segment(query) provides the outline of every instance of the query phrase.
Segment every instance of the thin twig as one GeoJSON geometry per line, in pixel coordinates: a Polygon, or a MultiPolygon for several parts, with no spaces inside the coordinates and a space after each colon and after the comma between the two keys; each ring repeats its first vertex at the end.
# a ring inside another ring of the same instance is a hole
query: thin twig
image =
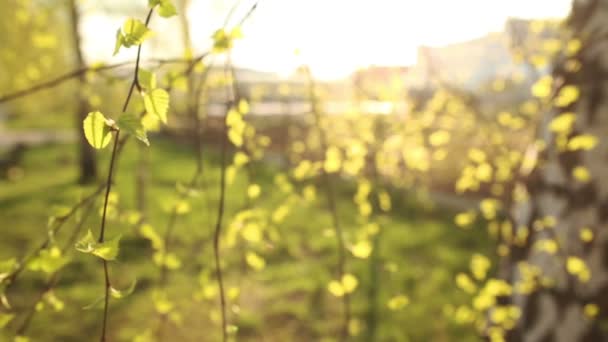
{"type": "MultiPolygon", "coordinates": [[[[196,62],[191,64],[184,70],[183,74],[189,76],[189,90],[193,89],[193,95],[188,97],[188,102],[189,112],[195,117],[196,123],[196,139],[197,143],[196,154],[196,168],[194,174],[187,185],[188,189],[196,186],[203,173],[202,156],[202,133],[200,129],[200,120],[198,117],[199,105],[199,99],[207,79],[209,72],[208,68],[204,70],[200,80],[196,87],[194,87],[194,81],[191,75],[196,62]]],[[[177,208],[174,206],[169,218],[163,239],[164,243],[163,260],[161,264],[160,277],[160,287],[165,289],[169,280],[168,274],[168,270],[166,266],[166,259],[170,251],[173,238],[172,238],[177,220],[177,208]]],[[[156,333],[157,341],[163,341],[164,337],[164,327],[167,321],[167,314],[162,312],[156,333]]],[[[187,196],[187,193],[181,193],[178,197],[178,201],[184,200],[187,196]]]]}
{"type": "Polygon", "coordinates": [[[51,88],[71,79],[78,77],[90,71],[101,71],[114,69],[133,63],[130,61],[109,65],[97,66],[93,65],[71,71],[48,81],[43,82],[28,88],[4,95],[0,96],[0,103],[6,102],[35,93],[44,89],[51,88]]]}
{"type": "MultiPolygon", "coordinates": [[[[22,323],[16,331],[16,336],[23,336],[27,330],[37,310],[36,309],[37,304],[42,301],[45,295],[55,287],[59,279],[59,275],[61,270],[57,270],[50,275],[43,288],[40,292],[37,298],[30,307],[22,323]]],[[[70,251],[78,235],[82,229],[86,220],[93,211],[94,205],[94,201],[90,201],[83,216],[79,220],[75,226],[71,235],[61,250],[61,254],[64,255],[70,251]]]]}
{"type": "MultiPolygon", "coordinates": [[[[70,71],[53,79],[34,85],[30,87],[0,96],[0,103],[7,102],[36,93],[43,90],[57,86],[71,79],[79,77],[88,72],[98,72],[116,69],[125,66],[135,63],[137,61],[126,61],[114,64],[102,65],[91,65],[70,71]]],[[[181,59],[177,58],[163,59],[149,59],[143,63],[156,63],[159,65],[181,63],[188,63],[193,68],[196,63],[204,58],[209,54],[205,52],[193,59],[181,59]]]]}
{"type": "Polygon", "coordinates": [[[79,209],[86,204],[94,200],[97,195],[101,193],[105,186],[102,184],[93,193],[79,201],[77,204],[72,207],[68,213],[57,219],[55,226],[50,229],[44,241],[41,242],[39,246],[32,251],[18,263],[18,266],[8,275],[0,281],[0,285],[5,283],[8,289],[13,284],[21,273],[29,264],[32,258],[36,256],[39,252],[47,247],[50,242],[52,237],[56,236],[64,225],[77,211],[79,209]]]}
{"type": "MultiPolygon", "coordinates": [[[[111,190],[113,171],[119,143],[120,130],[116,130],[115,133],[113,148],[109,166],[108,177],[106,184],[106,191],[103,209],[100,232],[98,242],[103,243],[104,242],[105,226],[109,196],[111,190]]],[[[107,325],[109,306],[109,301],[111,284],[108,269],[107,260],[103,259],[104,274],[105,282],[104,308],[101,337],[100,342],[106,342],[107,325]]],[[[131,99],[132,93],[136,86],[140,91],[141,87],[138,80],[138,74],[140,65],[141,43],[138,47],[133,80],[130,86],[129,91],[122,108],[123,114],[127,109],[131,99]]],[[[145,21],[145,26],[147,27],[155,8],[150,8],[145,21]]]]}
{"type": "MultiPolygon", "coordinates": [[[[232,101],[228,100],[226,111],[222,119],[221,145],[220,168],[220,195],[218,207],[217,219],[214,232],[213,242],[213,246],[215,262],[216,276],[219,289],[221,314],[222,320],[222,341],[226,342],[228,337],[227,332],[226,302],[222,271],[221,267],[220,244],[221,231],[224,213],[226,185],[226,162],[228,142],[227,135],[228,131],[227,120],[227,114],[231,107],[235,105],[234,97],[237,95],[232,93],[232,101]]],[[[257,1],[241,21],[241,25],[253,12],[257,6],[257,1]]],[[[228,68],[231,63],[229,54],[228,53],[224,71],[227,79],[228,77],[228,68]]],[[[230,90],[227,87],[227,92],[230,90]]],[[[227,25],[228,20],[225,21],[227,25]]]]}
{"type": "MultiPolygon", "coordinates": [[[[119,139],[120,130],[116,130],[115,137],[110,163],[105,197],[101,225],[100,233],[98,241],[102,244],[104,242],[105,226],[109,196],[111,189],[113,170],[119,139]]],[[[105,282],[104,311],[103,316],[102,331],[100,341],[105,342],[106,340],[107,323],[109,304],[109,292],[111,285],[108,272],[107,260],[103,259],[104,274],[105,282]]]]}
{"type": "Polygon", "coordinates": [[[220,294],[220,305],[222,321],[222,341],[227,342],[227,327],[226,310],[225,295],[221,265],[220,260],[220,242],[222,223],[224,214],[226,182],[225,175],[226,177],[227,135],[227,113],[233,104],[232,101],[228,101],[227,104],[226,112],[223,117],[223,122],[221,134],[220,181],[220,194],[218,208],[217,219],[214,232],[213,245],[215,263],[216,275],[220,294]]]}
{"type": "MultiPolygon", "coordinates": [[[[343,233],[338,216],[337,209],[337,205],[334,190],[330,176],[322,167],[320,173],[325,187],[328,205],[328,209],[330,213],[338,247],[338,258],[337,273],[338,279],[340,282],[345,274],[346,266],[345,246],[343,233]]],[[[304,68],[309,86],[309,94],[311,105],[311,110],[315,120],[315,125],[319,135],[321,148],[323,152],[328,150],[328,143],[326,133],[322,125],[319,111],[317,107],[317,99],[315,89],[315,83],[308,65],[304,68]]],[[[341,342],[347,340],[349,335],[348,328],[351,316],[350,302],[350,298],[349,294],[345,292],[342,297],[343,301],[344,319],[341,329],[340,338],[341,342]]]]}

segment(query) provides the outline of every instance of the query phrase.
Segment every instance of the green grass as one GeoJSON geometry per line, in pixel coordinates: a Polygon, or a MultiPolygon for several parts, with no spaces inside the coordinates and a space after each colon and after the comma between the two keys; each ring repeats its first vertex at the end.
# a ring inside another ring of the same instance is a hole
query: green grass
{"type": "MultiPolygon", "coordinates": [[[[395,191],[395,207],[392,213],[377,217],[382,228],[374,258],[377,269],[376,281],[370,281],[371,259],[356,259],[348,252],[348,270],[359,278],[359,286],[352,296],[354,316],[362,329],[355,340],[366,341],[370,290],[377,289],[377,341],[459,341],[476,340],[474,331],[454,325],[443,313],[445,305],[463,303],[468,299],[455,286],[453,280],[456,273],[467,269],[471,252],[487,250],[490,246],[483,233],[464,232],[454,227],[449,212],[424,210],[411,201],[407,194],[395,191]],[[390,311],[385,304],[395,294],[406,294],[412,302],[400,311],[390,311]]],[[[327,233],[331,221],[319,189],[315,203],[296,202],[283,223],[266,227],[264,243],[252,245],[239,240],[232,248],[224,240],[222,249],[227,288],[240,288],[239,296],[228,301],[230,323],[239,326],[238,339],[242,341],[317,341],[335,336],[341,321],[341,302],[326,291],[327,284],[335,273],[336,255],[335,238],[327,233]],[[256,272],[246,265],[244,253],[254,251],[266,259],[266,268],[256,272]]],[[[179,323],[166,324],[165,341],[219,341],[218,302],[212,292],[208,298],[201,294],[214,289],[213,258],[211,239],[216,215],[219,175],[218,156],[213,152],[204,160],[204,193],[190,201],[191,213],[178,217],[172,249],[182,261],[182,268],[171,272],[167,292],[180,314],[179,323]]],[[[25,157],[23,178],[17,181],[0,183],[0,224],[3,229],[0,241],[0,258],[23,256],[46,236],[48,218],[56,206],[70,205],[95,187],[76,187],[75,146],[47,146],[30,149],[25,157]]],[[[135,277],[138,282],[136,290],[129,298],[111,301],[109,328],[111,341],[129,341],[146,330],[153,332],[160,320],[153,307],[152,294],[158,285],[159,268],[151,262],[153,251],[149,242],[138,234],[136,228],[118,217],[107,223],[107,236],[123,235],[119,260],[110,264],[111,279],[119,287],[126,287],[135,277]]],[[[56,312],[47,308],[35,315],[28,332],[33,341],[76,341],[95,340],[100,332],[101,309],[83,310],[82,307],[92,302],[103,293],[103,269],[98,259],[70,248],[71,262],[63,271],[55,292],[65,303],[64,311],[56,312]]],[[[195,171],[191,148],[155,137],[149,150],[148,183],[146,190],[146,220],[161,234],[165,232],[169,215],[164,208],[175,195],[175,182],[186,183],[195,171]]],[[[136,208],[136,167],[140,149],[130,141],[118,163],[115,190],[119,197],[118,208],[122,213],[136,208]]],[[[256,208],[270,212],[287,198],[272,181],[279,170],[272,166],[256,164],[254,168],[255,181],[262,186],[262,196],[255,203],[256,208]]],[[[339,182],[339,216],[348,241],[353,241],[360,226],[352,200],[352,184],[339,182]]],[[[44,281],[44,275],[27,270],[8,294],[16,309],[27,307],[44,281]]],[[[229,224],[237,212],[246,207],[245,194],[246,179],[242,171],[227,189],[227,209],[224,232],[229,233],[229,224]]],[[[97,200],[94,213],[83,226],[98,235],[101,200],[97,200]]],[[[70,221],[56,238],[62,246],[74,225],[70,221]]],[[[106,172],[109,149],[100,152],[102,174],[106,172]]],[[[18,316],[5,330],[7,338],[23,317],[18,316]]]]}

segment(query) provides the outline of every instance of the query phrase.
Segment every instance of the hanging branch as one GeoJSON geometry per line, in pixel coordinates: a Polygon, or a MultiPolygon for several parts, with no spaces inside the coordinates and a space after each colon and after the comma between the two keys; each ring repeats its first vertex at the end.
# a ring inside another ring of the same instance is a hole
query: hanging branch
{"type": "MultiPolygon", "coordinates": [[[[226,163],[228,143],[228,132],[227,115],[231,108],[236,105],[235,98],[237,95],[234,91],[229,95],[231,91],[230,87],[226,87],[227,97],[226,110],[222,118],[222,129],[220,133],[221,140],[220,155],[220,192],[217,216],[214,232],[213,241],[213,245],[215,264],[216,276],[219,289],[221,317],[222,341],[226,342],[228,337],[227,332],[226,304],[222,270],[221,267],[220,243],[221,231],[225,208],[226,184],[226,163]]],[[[227,58],[224,69],[225,78],[229,79],[230,72],[229,68],[231,64],[231,59],[229,54],[231,43],[228,41],[226,45],[228,45],[228,51],[227,58]]],[[[239,24],[240,26],[247,20],[257,7],[257,1],[246,14],[239,24]]],[[[225,21],[226,26],[233,11],[231,10],[228,17],[225,21]]]]}
{"type": "MultiPolygon", "coordinates": [[[[36,308],[37,304],[43,300],[45,295],[51,291],[57,284],[61,270],[57,270],[50,275],[36,299],[29,308],[22,323],[16,331],[16,336],[24,336],[33,318],[37,311],[36,308]]],[[[94,205],[94,201],[89,201],[84,214],[78,221],[74,227],[72,233],[61,250],[61,255],[64,255],[71,251],[73,246],[87,219],[93,211],[94,205]]]]}
{"type": "Polygon", "coordinates": [[[72,207],[66,214],[56,218],[54,227],[50,229],[44,241],[19,262],[17,267],[5,277],[0,280],[0,285],[5,284],[7,289],[16,281],[21,273],[29,264],[29,263],[39,252],[47,247],[51,241],[52,237],[56,236],[67,221],[82,207],[93,201],[101,192],[104,188],[106,184],[102,184],[91,194],[81,200],[72,207]]]}
{"type": "MultiPolygon", "coordinates": [[[[177,221],[178,211],[177,206],[174,206],[169,217],[163,238],[163,258],[161,263],[160,276],[160,287],[165,289],[168,282],[168,269],[166,265],[167,257],[169,253],[173,239],[173,235],[177,221]]],[[[196,136],[196,140],[199,147],[196,151],[197,166],[193,175],[186,186],[190,189],[196,186],[203,174],[202,159],[202,132],[197,128],[196,136]]],[[[209,69],[205,69],[197,86],[194,90],[193,100],[189,102],[189,110],[193,116],[198,117],[198,98],[200,97],[209,73],[209,69]]],[[[163,312],[160,316],[160,321],[156,334],[158,342],[163,340],[163,332],[167,319],[167,314],[163,312]]],[[[179,194],[177,202],[179,203],[188,196],[187,192],[183,192],[179,194]]],[[[183,72],[188,75],[193,70],[190,67],[183,72]]]]}
{"type": "MultiPolygon", "coordinates": [[[[222,271],[220,261],[220,239],[224,213],[226,185],[226,170],[227,140],[227,113],[233,105],[233,101],[227,100],[225,115],[222,118],[222,130],[220,133],[221,139],[220,166],[220,192],[216,223],[214,231],[213,244],[216,274],[219,290],[220,302],[220,306],[222,321],[221,325],[222,329],[222,341],[227,342],[227,326],[226,311],[225,294],[222,271]]],[[[226,69],[226,77],[228,73],[226,69]]]]}
{"type": "MultiPolygon", "coordinates": [[[[329,213],[330,213],[338,247],[338,258],[337,273],[338,279],[342,280],[346,272],[346,255],[343,231],[338,217],[336,199],[332,182],[330,178],[330,174],[322,167],[320,170],[325,189],[329,213]]],[[[309,96],[311,107],[311,111],[314,117],[314,122],[315,128],[319,134],[320,144],[322,151],[327,151],[329,146],[326,132],[322,125],[320,112],[318,108],[316,92],[316,86],[309,67],[305,65],[304,70],[308,83],[309,96]]],[[[348,328],[351,317],[350,298],[349,293],[344,290],[343,299],[343,305],[344,317],[341,329],[340,338],[341,341],[347,340],[349,335],[348,328]]]]}
{"type": "MultiPolygon", "coordinates": [[[[119,138],[120,130],[115,129],[115,134],[113,148],[111,157],[106,185],[106,190],[101,222],[100,232],[98,240],[99,243],[103,243],[105,236],[105,226],[107,214],[107,209],[110,191],[111,191],[113,173],[119,142],[119,138]]],[[[111,284],[108,271],[107,260],[103,258],[103,263],[105,283],[104,306],[102,329],[100,340],[102,342],[106,341],[108,315],[111,284]]],[[[141,44],[139,44],[136,59],[133,79],[127,96],[122,109],[123,114],[127,110],[134,88],[136,88],[141,91],[141,86],[139,83],[138,75],[140,66],[141,44]]],[[[152,15],[154,11],[154,6],[149,11],[145,21],[145,27],[148,27],[152,15]]]]}

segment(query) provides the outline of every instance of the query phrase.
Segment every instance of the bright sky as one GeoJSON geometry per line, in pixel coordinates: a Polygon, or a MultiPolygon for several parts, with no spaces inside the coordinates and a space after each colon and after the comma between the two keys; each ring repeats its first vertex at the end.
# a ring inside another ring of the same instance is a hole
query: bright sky
{"type": "MultiPolygon", "coordinates": [[[[297,62],[293,53],[296,48],[300,50],[303,58],[310,64],[316,76],[327,79],[346,76],[358,67],[372,65],[410,65],[416,62],[417,47],[421,45],[439,46],[468,40],[482,36],[489,32],[501,31],[508,17],[540,18],[545,17],[564,17],[570,9],[571,0],[260,0],[258,8],[243,29],[245,37],[237,43],[233,55],[234,62],[240,66],[285,74],[290,74],[297,62]]],[[[111,59],[115,32],[125,18],[108,16],[90,9],[85,17],[83,28],[87,56],[92,60],[114,61],[132,58],[134,51],[125,51],[111,59]]],[[[209,35],[221,25],[233,2],[225,0],[192,0],[189,15],[196,51],[206,51],[210,44],[209,35]]],[[[168,20],[155,19],[150,25],[158,34],[149,54],[166,57],[180,55],[181,44],[178,21],[175,17],[168,20]]],[[[247,11],[253,0],[241,0],[241,11],[247,11]]],[[[237,11],[233,19],[238,19],[243,15],[237,11]]]]}

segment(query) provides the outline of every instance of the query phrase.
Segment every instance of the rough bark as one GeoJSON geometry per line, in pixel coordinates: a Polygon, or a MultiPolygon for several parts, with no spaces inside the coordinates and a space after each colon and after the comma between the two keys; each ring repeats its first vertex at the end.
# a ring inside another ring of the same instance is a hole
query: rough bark
{"type": "Polygon", "coordinates": [[[554,108],[544,116],[538,135],[547,143],[547,148],[539,153],[537,167],[520,183],[528,196],[528,200],[512,205],[510,212],[515,227],[528,227],[530,233],[526,246],[514,247],[510,255],[502,260],[501,275],[515,285],[524,278],[519,265],[522,261],[541,269],[541,276],[552,280],[554,285],[540,285],[530,294],[514,293],[510,301],[522,309],[522,316],[518,324],[509,336],[509,340],[530,342],[543,341],[569,342],[574,341],[608,341],[608,330],[600,328],[608,313],[608,180],[608,115],[608,0],[576,0],[573,5],[572,12],[567,24],[577,38],[581,39],[583,48],[574,56],[582,63],[582,68],[576,72],[567,71],[565,67],[566,57],[559,58],[554,68],[555,94],[565,85],[579,86],[581,96],[576,102],[564,108],[554,108]],[[581,134],[591,134],[599,139],[599,144],[589,151],[564,151],[557,148],[556,135],[548,129],[550,121],[564,112],[574,112],[578,116],[569,137],[581,134]],[[591,279],[586,283],[567,271],[567,259],[572,256],[582,258],[591,272],[591,279]],[[534,249],[535,241],[550,239],[558,241],[559,249],[554,255],[534,249]],[[573,178],[572,171],[576,166],[585,166],[592,176],[590,182],[582,182],[573,178]],[[584,314],[585,304],[598,304],[600,314],[593,319],[584,314]],[[557,222],[553,228],[535,229],[539,221],[547,217],[554,217],[557,222]],[[591,242],[581,241],[580,232],[585,226],[592,229],[595,235],[591,242]]]}

